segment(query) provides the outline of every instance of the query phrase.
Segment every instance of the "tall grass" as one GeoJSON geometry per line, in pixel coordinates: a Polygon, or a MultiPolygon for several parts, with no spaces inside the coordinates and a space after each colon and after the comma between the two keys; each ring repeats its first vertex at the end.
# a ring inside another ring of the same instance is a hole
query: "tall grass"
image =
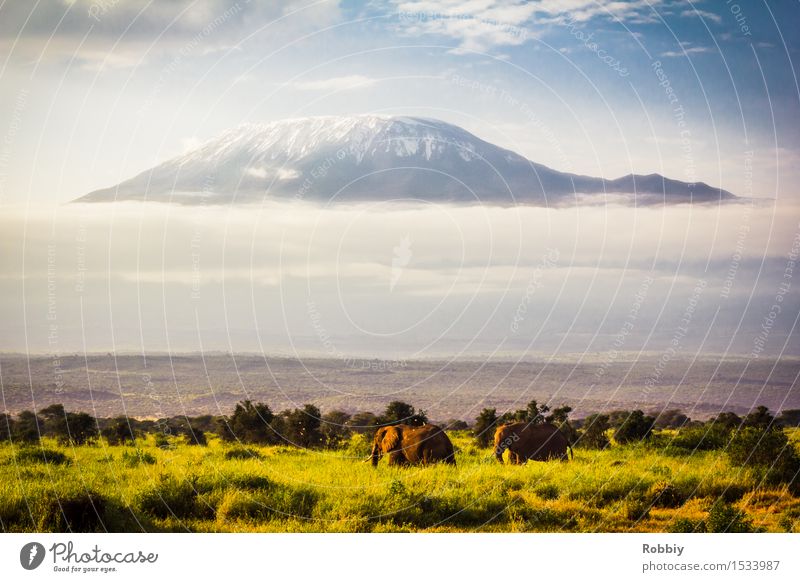
{"type": "Polygon", "coordinates": [[[0,444],[0,527],[5,531],[260,531],[289,532],[486,531],[700,531],[700,526],[720,529],[719,521],[729,514],[756,531],[797,531],[800,501],[783,487],[766,487],[751,470],[730,466],[723,451],[700,451],[684,456],[670,455],[651,445],[616,446],[602,451],[576,450],[573,462],[531,462],[523,466],[499,465],[488,450],[476,449],[467,433],[452,433],[459,466],[395,468],[382,463],[376,470],[363,461],[363,443],[355,442],[339,451],[309,451],[285,447],[249,447],[244,450],[209,437],[209,446],[158,446],[151,436],[133,446],[62,447],[53,442],[44,443],[44,452],[0,444]]]}

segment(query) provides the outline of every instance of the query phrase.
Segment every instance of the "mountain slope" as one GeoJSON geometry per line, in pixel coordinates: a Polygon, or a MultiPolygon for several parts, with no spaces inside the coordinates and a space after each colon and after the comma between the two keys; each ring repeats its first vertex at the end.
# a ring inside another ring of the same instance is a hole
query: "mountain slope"
{"type": "Polygon", "coordinates": [[[660,202],[713,201],[736,198],[729,192],[700,183],[693,185],[656,175],[630,175],[611,180],[559,172],[487,142],[454,125],[430,118],[366,116],[322,117],[285,120],[266,124],[247,124],[227,131],[192,151],[161,164],[111,188],[94,191],[76,201],[152,200],[186,203],[223,203],[258,201],[266,198],[289,198],[323,202],[409,199],[448,202],[478,202],[494,204],[557,204],[575,200],[576,195],[625,194],[639,203],[660,202]]]}

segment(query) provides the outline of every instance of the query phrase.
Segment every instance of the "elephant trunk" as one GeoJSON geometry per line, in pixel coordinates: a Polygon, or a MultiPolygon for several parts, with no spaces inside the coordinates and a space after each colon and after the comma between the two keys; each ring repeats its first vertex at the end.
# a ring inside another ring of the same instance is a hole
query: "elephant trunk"
{"type": "Polygon", "coordinates": [[[372,466],[376,467],[381,457],[381,452],[378,443],[374,443],[371,452],[370,458],[372,466]]]}
{"type": "MultiPolygon", "coordinates": [[[[510,445],[511,442],[509,438],[506,438],[506,432],[504,431],[498,430],[495,435],[494,444],[494,455],[499,463],[503,464],[503,455],[505,451],[510,445]]],[[[511,458],[509,461],[511,462],[511,458]]]]}
{"type": "Polygon", "coordinates": [[[503,456],[505,449],[504,442],[500,439],[496,439],[494,450],[494,455],[497,461],[503,464],[503,456]]]}
{"type": "Polygon", "coordinates": [[[499,447],[495,447],[494,454],[494,455],[498,462],[503,463],[503,456],[504,450],[502,446],[497,446],[499,447]]]}

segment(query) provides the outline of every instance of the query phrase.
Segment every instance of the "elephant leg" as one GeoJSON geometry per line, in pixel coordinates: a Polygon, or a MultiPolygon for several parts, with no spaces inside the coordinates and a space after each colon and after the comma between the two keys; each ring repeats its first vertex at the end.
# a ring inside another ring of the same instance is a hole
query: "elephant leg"
{"type": "Polygon", "coordinates": [[[401,451],[394,451],[388,454],[389,460],[388,464],[395,466],[403,466],[407,464],[407,460],[401,451]]]}

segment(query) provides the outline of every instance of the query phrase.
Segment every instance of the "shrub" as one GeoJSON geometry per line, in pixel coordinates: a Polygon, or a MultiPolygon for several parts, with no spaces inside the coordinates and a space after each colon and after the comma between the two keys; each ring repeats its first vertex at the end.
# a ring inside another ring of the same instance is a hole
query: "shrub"
{"type": "Polygon", "coordinates": [[[647,497],[652,505],[659,508],[677,508],[683,505],[689,497],[672,484],[663,481],[653,484],[648,491],[647,497]]]}
{"type": "Polygon", "coordinates": [[[732,434],[732,430],[722,424],[716,423],[706,425],[681,428],[669,444],[671,446],[689,450],[715,450],[725,448],[730,441],[732,434]]]}
{"type": "Polygon", "coordinates": [[[501,417],[501,423],[518,422],[525,422],[531,424],[540,424],[545,422],[546,418],[545,414],[551,409],[545,404],[541,405],[535,400],[531,400],[525,409],[518,410],[512,413],[508,412],[501,417]]]}
{"type": "Polygon", "coordinates": [[[740,499],[751,490],[751,487],[744,483],[722,482],[717,482],[713,481],[709,482],[707,481],[700,484],[698,492],[698,496],[707,496],[728,503],[732,503],[740,499]]]}
{"type": "Polygon", "coordinates": [[[101,430],[101,435],[107,439],[109,445],[123,445],[129,442],[134,443],[136,436],[135,431],[133,427],[131,419],[125,416],[119,416],[112,419],[106,427],[101,430]]]}
{"type": "Polygon", "coordinates": [[[308,404],[301,409],[295,409],[291,411],[287,411],[282,414],[284,420],[285,432],[284,436],[289,443],[302,448],[316,447],[323,445],[324,437],[321,431],[321,411],[315,406],[308,404]]]}
{"type": "Polygon", "coordinates": [[[68,464],[72,461],[62,452],[42,447],[25,447],[16,452],[16,459],[18,463],[40,463],[57,465],[68,464]]]}
{"type": "Polygon", "coordinates": [[[787,533],[800,533],[800,508],[789,508],[781,516],[779,524],[787,533]]]}
{"type": "Polygon", "coordinates": [[[797,477],[800,466],[800,458],[795,450],[789,443],[786,435],[781,429],[773,428],[762,430],[748,426],[736,433],[728,450],[729,458],[732,464],[743,466],[754,466],[764,472],[764,480],[768,483],[789,483],[793,491],[797,491],[800,486],[797,477]]]}
{"type": "Polygon", "coordinates": [[[356,459],[366,458],[370,455],[372,444],[372,436],[366,434],[354,433],[350,438],[344,451],[347,456],[356,459]]]}
{"type": "Polygon", "coordinates": [[[578,436],[576,429],[569,423],[569,413],[572,412],[572,407],[568,406],[561,406],[552,410],[551,414],[548,415],[545,420],[557,426],[567,439],[570,444],[575,443],[578,436]]]}
{"type": "Polygon", "coordinates": [[[224,457],[227,460],[238,460],[259,459],[263,456],[259,452],[251,448],[239,447],[235,447],[225,452],[224,457]]]}
{"type": "Polygon", "coordinates": [[[609,441],[605,433],[609,428],[609,416],[602,414],[594,414],[584,419],[582,431],[575,445],[589,449],[604,449],[609,445],[609,441]]]}
{"type": "Polygon", "coordinates": [[[322,424],[320,428],[324,445],[329,448],[337,448],[349,440],[351,433],[350,429],[347,425],[351,418],[351,415],[343,411],[335,410],[322,415],[322,424]]]}
{"type": "Polygon", "coordinates": [[[469,425],[464,421],[460,419],[450,419],[445,423],[444,428],[449,431],[464,431],[469,430],[469,425]]]}
{"type": "Polygon", "coordinates": [[[156,463],[156,458],[150,453],[137,448],[133,452],[123,451],[121,459],[124,464],[130,467],[134,467],[143,464],[151,465],[156,463]]]}
{"type": "Polygon", "coordinates": [[[39,423],[45,435],[55,437],[60,443],[65,444],[71,443],[77,445],[85,444],[92,441],[98,437],[99,433],[96,419],[85,412],[74,413],[65,411],[62,404],[53,404],[40,410],[38,415],[41,419],[39,423]]]}
{"type": "Polygon", "coordinates": [[[683,427],[690,421],[689,417],[677,409],[669,409],[671,410],[666,410],[658,414],[655,419],[654,424],[655,428],[662,429],[671,429],[683,427]]]}
{"type": "Polygon", "coordinates": [[[645,416],[641,410],[634,410],[623,419],[621,424],[617,429],[614,435],[615,440],[620,443],[627,443],[639,440],[643,440],[650,436],[653,427],[654,419],[650,416],[645,416]]]}
{"type": "Polygon", "coordinates": [[[488,447],[492,445],[497,425],[499,420],[495,408],[484,408],[480,413],[476,419],[475,425],[473,429],[473,435],[478,446],[484,448],[488,447]]]}
{"type": "Polygon", "coordinates": [[[275,425],[277,419],[267,404],[263,403],[253,403],[248,399],[237,404],[232,415],[228,417],[222,417],[219,421],[218,426],[221,438],[227,441],[236,441],[251,444],[277,444],[282,442],[281,433],[275,425]]]}
{"type": "Polygon", "coordinates": [[[393,401],[388,404],[383,414],[379,419],[380,425],[403,424],[407,424],[413,426],[422,426],[428,422],[427,414],[423,411],[417,411],[413,405],[400,401],[393,401]]]}
{"type": "Polygon", "coordinates": [[[14,433],[15,420],[8,414],[4,413],[0,413],[0,443],[5,442],[12,440],[12,436],[14,433]]]}
{"type": "Polygon", "coordinates": [[[40,531],[80,533],[105,532],[104,519],[106,500],[100,495],[91,491],[81,491],[60,496],[45,503],[40,519],[39,527],[40,531]]]}
{"type": "Polygon", "coordinates": [[[13,426],[13,440],[24,443],[31,443],[38,442],[40,438],[41,430],[40,422],[36,414],[30,411],[23,411],[19,413],[16,421],[13,426]]]}
{"type": "Polygon", "coordinates": [[[179,480],[172,477],[166,477],[162,476],[158,481],[147,486],[137,493],[134,500],[135,505],[142,511],[154,517],[161,518],[166,518],[174,516],[178,518],[188,518],[197,516],[203,512],[196,502],[198,493],[195,480],[179,480]]]}
{"type": "Polygon", "coordinates": [[[243,519],[255,519],[266,520],[273,519],[306,518],[310,517],[317,501],[316,495],[313,491],[303,488],[294,488],[278,484],[273,484],[266,490],[250,493],[233,489],[226,492],[224,497],[218,508],[217,513],[218,518],[224,521],[243,519]]]}
{"type": "Polygon", "coordinates": [[[82,412],[74,413],[68,412],[66,416],[66,422],[68,429],[68,441],[77,445],[82,445],[96,440],[99,435],[97,420],[89,414],[82,412]]]}
{"type": "MultiPolygon", "coordinates": [[[[782,411],[776,419],[776,423],[781,426],[790,427],[800,427],[800,409],[787,409],[782,411]]],[[[0,427],[0,431],[3,429],[0,427]]]]}
{"type": "Polygon", "coordinates": [[[733,429],[737,428],[742,424],[742,420],[739,416],[732,412],[723,412],[718,414],[716,418],[710,420],[708,424],[715,424],[720,425],[729,429],[733,429]]]}
{"type": "Polygon", "coordinates": [[[627,519],[631,521],[638,521],[648,518],[651,506],[646,500],[640,499],[634,499],[627,502],[625,508],[627,519]]]}
{"type": "Polygon", "coordinates": [[[154,443],[156,447],[164,450],[169,449],[174,449],[175,447],[170,441],[169,437],[163,433],[159,432],[154,434],[154,443]]]}
{"type": "Polygon", "coordinates": [[[244,475],[239,474],[222,477],[226,486],[231,486],[239,489],[252,490],[266,490],[274,487],[275,483],[265,476],[245,474],[244,475]]]}
{"type": "Polygon", "coordinates": [[[751,427],[761,429],[766,429],[772,426],[775,417],[770,413],[768,408],[764,406],[759,406],[750,412],[744,419],[742,423],[743,427],[751,427]]]}
{"type": "Polygon", "coordinates": [[[552,484],[547,484],[537,487],[534,491],[534,493],[543,499],[548,500],[554,500],[558,498],[560,493],[559,489],[556,485],[552,484]]]}
{"type": "Polygon", "coordinates": [[[186,444],[191,445],[203,446],[207,446],[208,442],[207,437],[204,431],[198,428],[190,426],[184,434],[186,444]]]}
{"type": "Polygon", "coordinates": [[[379,420],[377,416],[370,412],[358,412],[351,417],[347,424],[352,432],[360,434],[365,434],[371,437],[379,424],[379,420]]]}
{"type": "Polygon", "coordinates": [[[752,525],[750,521],[743,512],[730,505],[723,502],[717,501],[711,508],[705,522],[706,530],[711,533],[749,533],[753,531],[752,525]]]}

